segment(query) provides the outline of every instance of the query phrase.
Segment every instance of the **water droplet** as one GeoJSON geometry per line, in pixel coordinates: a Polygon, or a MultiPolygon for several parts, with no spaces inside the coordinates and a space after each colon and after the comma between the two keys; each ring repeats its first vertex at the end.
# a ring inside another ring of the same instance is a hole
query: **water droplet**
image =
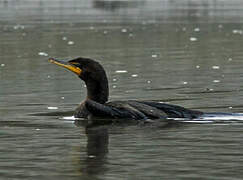
{"type": "Polygon", "coordinates": [[[219,80],[213,80],[214,83],[219,83],[221,81],[219,80]]]}
{"type": "Polygon", "coordinates": [[[184,81],[186,82],[183,82],[184,85],[188,84],[188,82],[184,81]]]}
{"type": "Polygon", "coordinates": [[[224,25],[220,24],[219,23],[218,28],[223,28],[223,26],[224,25]]]}
{"type": "Polygon", "coordinates": [[[16,30],[19,29],[23,29],[21,30],[25,29],[25,26],[23,25],[18,25],[20,24],[14,26],[12,27],[16,30]]]}
{"type": "Polygon", "coordinates": [[[92,26],[89,27],[90,30],[94,30],[94,27],[92,26]]]}
{"type": "Polygon", "coordinates": [[[35,130],[39,131],[41,129],[37,128],[35,130]]]}
{"type": "Polygon", "coordinates": [[[195,37],[190,37],[190,41],[195,42],[193,41],[197,41],[197,38],[195,37]]]}
{"type": "Polygon", "coordinates": [[[103,33],[106,34],[109,32],[105,30],[103,33]]]}
{"type": "Polygon", "coordinates": [[[44,52],[39,52],[38,55],[41,56],[48,56],[48,54],[44,52]]]}
{"type": "Polygon", "coordinates": [[[134,77],[138,77],[138,74],[133,74],[130,76],[134,77]]]}
{"type": "Polygon", "coordinates": [[[228,61],[232,61],[232,58],[229,58],[228,61]]]}
{"type": "Polygon", "coordinates": [[[206,91],[213,91],[215,89],[210,88],[206,88],[206,91]]]}
{"type": "Polygon", "coordinates": [[[227,107],[230,109],[234,108],[230,106],[231,107],[227,107]]]}
{"type": "Polygon", "coordinates": [[[127,70],[117,70],[114,72],[119,73],[127,73],[127,70]]]}
{"type": "Polygon", "coordinates": [[[111,87],[115,88],[118,86],[114,85],[111,87]]]}
{"type": "Polygon", "coordinates": [[[235,29],[231,32],[233,32],[233,34],[242,34],[243,32],[242,30],[235,29]]]}
{"type": "Polygon", "coordinates": [[[220,69],[220,67],[218,66],[212,66],[212,69],[220,69]]]}
{"type": "Polygon", "coordinates": [[[62,36],[62,40],[66,41],[67,39],[68,38],[64,36],[63,38],[62,36]]]}
{"type": "Polygon", "coordinates": [[[198,69],[201,67],[198,65],[195,67],[198,69]]]}
{"type": "Polygon", "coordinates": [[[90,158],[95,158],[97,156],[91,155],[87,156],[90,158]]]}
{"type": "Polygon", "coordinates": [[[50,110],[54,110],[58,109],[58,107],[54,107],[49,106],[46,108],[50,110]]]}
{"type": "Polygon", "coordinates": [[[126,33],[127,31],[128,30],[124,28],[121,30],[122,33],[126,33]]]}
{"type": "Polygon", "coordinates": [[[152,82],[149,80],[146,82],[149,84],[152,82]]]}
{"type": "Polygon", "coordinates": [[[198,27],[194,29],[195,32],[199,32],[200,31],[200,27],[199,29],[198,27]]]}
{"type": "Polygon", "coordinates": [[[50,78],[52,76],[48,75],[47,78],[50,78]]]}
{"type": "Polygon", "coordinates": [[[153,58],[157,58],[159,56],[157,54],[153,54],[152,57],[153,58]]]}
{"type": "Polygon", "coordinates": [[[75,43],[72,41],[68,41],[68,45],[73,45],[75,43]]]}
{"type": "Polygon", "coordinates": [[[61,97],[61,99],[65,99],[65,97],[61,97]]]}
{"type": "Polygon", "coordinates": [[[1,67],[4,67],[5,65],[6,64],[1,64],[1,67]]]}
{"type": "Polygon", "coordinates": [[[187,30],[185,26],[184,28],[183,26],[182,31],[186,31],[187,30]]]}

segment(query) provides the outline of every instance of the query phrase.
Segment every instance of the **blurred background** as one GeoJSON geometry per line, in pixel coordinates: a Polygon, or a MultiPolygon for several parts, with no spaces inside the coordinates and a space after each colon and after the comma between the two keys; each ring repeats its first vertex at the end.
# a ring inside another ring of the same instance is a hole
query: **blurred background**
{"type": "Polygon", "coordinates": [[[0,156],[0,179],[116,179],[242,179],[242,137],[242,124],[240,120],[228,119],[224,121],[215,120],[201,124],[193,123],[181,123],[168,126],[117,126],[88,129],[71,118],[73,111],[86,95],[84,84],[73,74],[48,62],[49,56],[67,60],[80,56],[90,57],[99,61],[106,69],[110,84],[110,100],[125,100],[130,99],[157,100],[207,112],[243,112],[243,93],[242,89],[243,73],[243,40],[243,2],[239,0],[85,0],[0,0],[0,7],[0,156]]]}

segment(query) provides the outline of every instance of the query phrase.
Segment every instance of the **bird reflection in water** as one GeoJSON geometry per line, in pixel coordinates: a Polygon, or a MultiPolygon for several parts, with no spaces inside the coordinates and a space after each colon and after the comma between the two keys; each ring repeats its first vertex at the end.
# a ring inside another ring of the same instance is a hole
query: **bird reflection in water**
{"type": "Polygon", "coordinates": [[[83,175],[87,174],[88,175],[94,175],[94,176],[105,172],[107,168],[103,165],[106,164],[107,158],[109,139],[108,126],[104,125],[105,126],[99,126],[92,124],[83,124],[85,123],[81,121],[77,121],[76,120],[75,125],[79,127],[85,127],[85,131],[87,138],[87,144],[86,148],[87,154],[86,156],[82,156],[79,158],[78,167],[79,167],[78,171],[83,175]]]}
{"type": "Polygon", "coordinates": [[[109,141],[110,131],[117,132],[116,128],[125,128],[130,126],[135,127],[142,130],[143,132],[152,129],[156,130],[176,128],[182,127],[182,123],[176,123],[172,121],[162,121],[155,123],[150,123],[133,126],[134,124],[129,125],[125,124],[121,125],[122,124],[104,125],[96,124],[96,121],[75,121],[75,125],[81,128],[85,128],[85,132],[87,137],[86,155],[82,154],[85,152],[80,148],[79,156],[75,157],[75,167],[77,167],[78,174],[79,174],[83,177],[93,175],[91,176],[97,177],[100,175],[105,173],[108,169],[107,165],[108,164],[109,141]],[[77,161],[78,158],[78,163],[77,161]]]}

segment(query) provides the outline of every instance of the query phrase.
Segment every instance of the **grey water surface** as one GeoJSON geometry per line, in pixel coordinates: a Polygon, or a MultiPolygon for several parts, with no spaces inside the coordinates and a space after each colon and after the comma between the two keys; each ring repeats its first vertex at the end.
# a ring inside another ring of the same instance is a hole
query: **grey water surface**
{"type": "Polygon", "coordinates": [[[104,66],[109,77],[110,100],[125,100],[129,99],[146,100],[157,100],[207,112],[243,113],[243,2],[239,0],[216,0],[212,1],[202,0],[133,0],[108,1],[96,0],[1,0],[0,5],[0,179],[53,179],[168,179],[243,179],[243,118],[215,119],[203,122],[180,122],[171,120],[169,124],[160,122],[144,125],[112,125],[88,127],[81,121],[74,121],[71,117],[74,109],[86,95],[84,84],[73,74],[48,62],[48,57],[58,57],[66,60],[79,56],[84,56],[96,59],[104,66]]]}

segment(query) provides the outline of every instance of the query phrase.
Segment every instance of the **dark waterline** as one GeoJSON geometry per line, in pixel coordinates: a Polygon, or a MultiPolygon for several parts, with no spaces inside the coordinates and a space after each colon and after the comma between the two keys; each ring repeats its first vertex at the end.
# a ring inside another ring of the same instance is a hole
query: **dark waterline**
{"type": "Polygon", "coordinates": [[[49,1],[45,0],[31,1],[6,0],[0,2],[0,125],[1,129],[0,138],[0,179],[194,179],[242,179],[243,160],[242,131],[242,121],[217,121],[203,124],[189,123],[167,123],[161,122],[149,125],[122,125],[87,127],[88,122],[74,122],[70,117],[73,111],[86,94],[84,84],[73,74],[49,64],[47,60],[49,56],[67,59],[79,56],[86,56],[99,60],[107,71],[110,83],[110,100],[133,99],[159,100],[207,112],[243,112],[243,93],[242,89],[243,73],[242,56],[243,4],[240,0],[226,1],[192,1],[188,0],[176,1],[148,1],[144,0],[128,1],[80,1],[76,0],[66,1],[49,1]]]}

